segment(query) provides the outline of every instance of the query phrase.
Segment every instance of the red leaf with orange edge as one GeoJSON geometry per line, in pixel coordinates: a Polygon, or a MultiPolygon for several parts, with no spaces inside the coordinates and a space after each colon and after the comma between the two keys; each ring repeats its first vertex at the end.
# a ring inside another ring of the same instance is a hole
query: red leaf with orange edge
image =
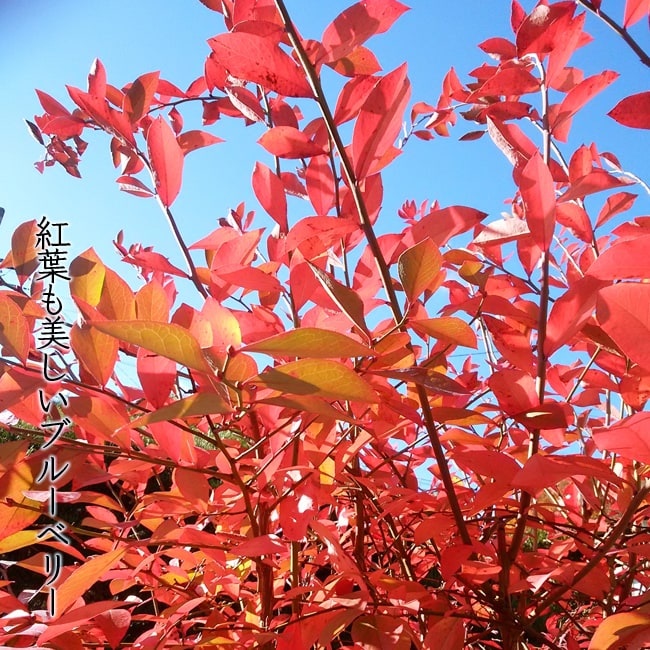
{"type": "Polygon", "coordinates": [[[620,101],[608,114],[612,118],[620,124],[634,128],[650,129],[650,91],[647,91],[629,96],[620,101]]]}
{"type": "Polygon", "coordinates": [[[156,190],[164,206],[169,207],[174,201],[181,189],[184,157],[183,152],[171,128],[162,116],[157,116],[152,122],[148,129],[146,136],[148,153],[153,172],[156,190]]]}
{"type": "Polygon", "coordinates": [[[379,80],[370,93],[362,107],[354,127],[352,139],[352,146],[354,169],[357,179],[366,178],[372,171],[372,166],[390,150],[402,127],[403,115],[410,96],[411,89],[407,74],[407,65],[403,64],[379,80]]]}
{"type": "Polygon", "coordinates": [[[524,204],[526,220],[533,239],[539,248],[547,251],[552,241],[555,224],[555,196],[553,179],[549,169],[537,150],[521,171],[520,180],[520,190],[524,204]]]}
{"type": "Polygon", "coordinates": [[[252,177],[252,184],[255,195],[264,209],[280,226],[280,232],[284,234],[288,231],[287,214],[287,200],[282,180],[263,163],[256,162],[252,177]]]}
{"type": "Polygon", "coordinates": [[[292,159],[306,158],[324,153],[323,148],[311,140],[303,131],[291,126],[278,126],[270,129],[257,141],[271,154],[278,157],[292,159]]]}
{"type": "Polygon", "coordinates": [[[301,68],[294,63],[293,59],[271,40],[255,34],[239,32],[221,34],[207,41],[216,56],[219,63],[224,66],[233,77],[258,84],[268,90],[274,91],[283,96],[298,97],[313,97],[313,92],[301,68]]]}

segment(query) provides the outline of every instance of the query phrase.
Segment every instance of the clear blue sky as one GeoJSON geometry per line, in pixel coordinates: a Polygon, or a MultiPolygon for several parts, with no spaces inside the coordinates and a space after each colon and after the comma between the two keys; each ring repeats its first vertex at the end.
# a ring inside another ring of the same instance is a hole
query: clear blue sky
{"type": "MultiPolygon", "coordinates": [[[[0,105],[0,203],[7,211],[0,230],[0,256],[5,254],[15,225],[45,214],[51,221],[67,221],[76,254],[93,245],[105,262],[123,274],[124,269],[110,243],[120,228],[125,229],[125,241],[152,245],[182,268],[182,261],[155,202],[120,193],[114,181],[119,174],[111,165],[108,136],[94,133],[81,165],[82,180],[73,179],[57,166],[40,175],[32,165],[42,154],[41,148],[28,134],[22,120],[42,112],[33,88],[43,89],[70,107],[64,84],[84,87],[93,57],[100,57],[107,70],[109,82],[119,87],[152,70],[161,70],[161,76],[184,88],[202,72],[208,38],[222,31],[222,19],[195,0],[87,0],[0,0],[0,41],[4,47],[0,62],[3,99],[0,105]]],[[[391,31],[369,41],[386,72],[407,60],[413,88],[412,101],[436,102],[443,77],[452,64],[465,82],[468,72],[488,59],[475,45],[490,36],[509,36],[509,0],[412,0],[412,10],[403,16],[391,31]]],[[[443,206],[456,203],[474,206],[497,218],[505,200],[513,193],[510,165],[486,137],[477,142],[459,143],[457,137],[477,127],[461,122],[450,139],[437,138],[432,144],[411,140],[404,155],[384,177],[385,199],[380,229],[400,228],[395,212],[405,199],[438,199],[443,206]]],[[[250,177],[256,156],[269,164],[268,156],[254,143],[263,131],[259,124],[247,129],[223,120],[209,129],[229,142],[190,154],[187,160],[184,187],[173,208],[189,243],[212,231],[218,218],[243,200],[263,214],[250,191],[250,177]]],[[[592,17],[586,28],[597,40],[572,61],[592,74],[605,66],[623,73],[621,78],[591,104],[601,115],[627,94],[647,89],[650,72],[637,62],[632,51],[592,17]]],[[[592,124],[586,112],[575,124],[571,146],[596,141],[601,151],[613,150],[629,170],[650,181],[647,132],[627,130],[604,117],[592,124]]],[[[288,6],[303,36],[318,38],[329,21],[349,3],[338,0],[288,0],[288,6]]],[[[185,128],[200,128],[200,117],[194,109],[184,110],[185,128]]],[[[634,31],[650,45],[647,28],[642,22],[634,31]]],[[[605,1],[603,5],[622,13],[622,1],[605,1]]]]}

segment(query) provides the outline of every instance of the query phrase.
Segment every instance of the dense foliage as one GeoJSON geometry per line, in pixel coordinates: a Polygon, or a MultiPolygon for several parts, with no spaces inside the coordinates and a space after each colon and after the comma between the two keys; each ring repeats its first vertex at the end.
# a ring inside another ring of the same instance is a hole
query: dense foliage
{"type": "MultiPolygon", "coordinates": [[[[143,280],[133,287],[91,249],[65,263],[65,231],[54,218],[29,221],[14,231],[0,286],[0,405],[5,436],[0,448],[0,510],[2,563],[0,644],[4,647],[97,648],[360,648],[405,650],[481,648],[644,648],[650,643],[648,494],[650,365],[650,218],[635,213],[635,199],[649,187],[596,144],[568,147],[569,131],[586,104],[619,76],[609,69],[588,77],[569,63],[574,51],[590,43],[584,21],[605,21],[619,37],[615,45],[636,51],[643,71],[650,60],[627,29],[650,14],[647,0],[539,2],[529,13],[515,0],[511,8],[512,39],[494,37],[479,44],[490,60],[474,71],[449,71],[439,95],[412,103],[406,65],[384,72],[366,41],[389,28],[408,8],[396,0],[363,0],[333,19],[319,41],[302,39],[282,0],[201,0],[224,18],[225,30],[207,42],[204,72],[185,91],[151,71],[121,89],[112,86],[99,59],[93,65],[86,90],[68,87],[73,110],[39,90],[42,113],[27,124],[47,151],[40,170],[57,163],[77,177],[87,128],[106,132],[121,190],[157,200],[188,265],[182,271],[148,243],[127,245],[119,234],[114,245],[143,280]],[[408,140],[447,137],[461,118],[471,124],[462,139],[490,138],[511,163],[516,192],[499,219],[466,205],[417,204],[404,187],[399,219],[383,212],[382,171],[409,152],[408,140]],[[239,203],[214,231],[190,246],[172,207],[182,185],[184,156],[219,141],[210,125],[230,119],[266,125],[251,180],[259,215],[239,203]],[[188,128],[182,120],[185,106],[201,103],[204,128],[188,128]],[[59,297],[68,287],[80,318],[65,324],[59,297]]],[[[650,91],[621,98],[605,119],[633,128],[650,129],[650,91]]]]}

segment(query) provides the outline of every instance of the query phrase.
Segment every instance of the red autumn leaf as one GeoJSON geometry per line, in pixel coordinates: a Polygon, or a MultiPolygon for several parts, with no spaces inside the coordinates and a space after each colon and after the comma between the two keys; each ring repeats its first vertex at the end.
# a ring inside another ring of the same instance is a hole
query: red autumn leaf
{"type": "Polygon", "coordinates": [[[650,371],[650,284],[625,282],[606,287],[600,290],[597,301],[597,318],[603,330],[611,337],[622,352],[645,369],[650,371]]]}
{"type": "Polygon", "coordinates": [[[509,415],[514,415],[531,409],[538,405],[538,398],[535,385],[535,381],[530,374],[521,370],[511,369],[501,369],[494,373],[488,381],[488,385],[494,393],[501,408],[509,415]]]}
{"type": "Polygon", "coordinates": [[[180,134],[177,138],[178,143],[184,155],[187,155],[188,153],[197,149],[215,144],[224,142],[223,139],[202,130],[191,130],[180,134]]]}
{"type": "Polygon", "coordinates": [[[518,96],[529,93],[539,91],[540,81],[527,70],[519,65],[515,66],[499,67],[493,76],[492,76],[469,96],[468,101],[476,101],[477,97],[500,96],[518,96]]]}
{"type": "Polygon", "coordinates": [[[607,464],[600,459],[579,455],[555,456],[545,456],[538,454],[527,460],[524,466],[511,481],[512,487],[525,490],[535,495],[550,485],[555,485],[568,478],[576,476],[584,476],[598,478],[607,481],[617,482],[617,478],[610,469],[607,464]]]}
{"type": "Polygon", "coordinates": [[[434,209],[413,225],[411,230],[414,241],[419,242],[429,236],[439,247],[445,246],[451,238],[459,234],[466,232],[478,224],[478,223],[488,215],[487,214],[469,206],[454,206],[434,209]]]}
{"type": "Polygon", "coordinates": [[[556,205],[556,219],[558,223],[570,229],[576,237],[585,242],[592,242],[593,238],[593,231],[589,217],[585,209],[576,203],[572,202],[563,202],[556,205]]]}
{"type": "Polygon", "coordinates": [[[219,63],[224,66],[233,77],[258,84],[268,90],[274,91],[283,96],[298,97],[312,97],[313,93],[300,67],[270,39],[254,34],[242,32],[221,34],[207,41],[216,56],[219,63]]]}
{"type": "Polygon", "coordinates": [[[626,29],[645,17],[650,13],[650,0],[626,0],[623,24],[626,29]]]}
{"type": "Polygon", "coordinates": [[[371,173],[373,165],[389,151],[402,128],[403,115],[411,93],[410,83],[407,77],[407,65],[403,64],[379,80],[370,93],[362,107],[354,127],[352,139],[352,146],[354,169],[357,179],[363,179],[371,173]]]}
{"type": "Polygon", "coordinates": [[[607,70],[588,78],[575,86],[568,92],[556,111],[551,124],[553,135],[558,139],[564,142],[567,140],[572,117],[589,101],[597,94],[606,88],[618,78],[619,74],[613,71],[607,70]]]}
{"type": "Polygon", "coordinates": [[[620,101],[608,114],[609,116],[622,125],[634,128],[650,129],[650,91],[647,91],[629,96],[620,101]]]}
{"type": "Polygon", "coordinates": [[[602,451],[607,451],[621,455],[626,458],[632,459],[643,463],[650,464],[650,439],[647,434],[650,423],[650,413],[641,412],[623,419],[609,427],[603,427],[595,428],[592,434],[596,446],[602,451]]]}
{"type": "Polygon", "coordinates": [[[280,540],[278,536],[274,534],[267,534],[244,541],[234,547],[231,552],[236,555],[245,557],[270,556],[277,554],[284,554],[288,551],[288,546],[280,540]]]}
{"type": "Polygon", "coordinates": [[[544,351],[546,355],[550,355],[564,345],[572,340],[575,334],[579,332],[595,310],[598,291],[605,283],[595,279],[591,273],[578,280],[562,295],[554,303],[548,319],[544,351]]]}
{"type": "Polygon", "coordinates": [[[558,199],[563,202],[583,198],[587,195],[631,184],[634,182],[628,178],[618,178],[606,171],[601,169],[592,169],[594,170],[574,181],[568,190],[558,199]]]}
{"type": "Polygon", "coordinates": [[[324,153],[323,148],[314,142],[302,131],[294,127],[288,126],[278,126],[268,130],[258,141],[270,154],[283,158],[295,159],[302,158],[306,158],[324,153]]]}
{"type": "Polygon", "coordinates": [[[287,201],[283,184],[276,174],[271,171],[267,166],[259,162],[256,162],[252,177],[252,184],[255,195],[266,212],[279,224],[281,233],[286,233],[288,229],[287,218],[287,201]]]}
{"type": "Polygon", "coordinates": [[[548,250],[552,241],[555,224],[555,197],[553,179],[549,170],[539,153],[535,152],[521,172],[520,181],[520,189],[525,208],[526,221],[530,230],[532,238],[540,249],[548,250]]]}
{"type": "Polygon", "coordinates": [[[171,359],[149,352],[139,347],[137,355],[136,370],[145,396],[155,409],[161,408],[169,398],[175,384],[177,376],[176,362],[171,359]]]}
{"type": "Polygon", "coordinates": [[[335,203],[336,182],[333,175],[328,156],[314,156],[308,163],[305,173],[305,181],[309,199],[312,204],[317,215],[326,215],[334,207],[335,203]]]}
{"type": "Polygon", "coordinates": [[[650,265],[648,261],[648,254],[650,250],[650,234],[633,239],[621,241],[603,251],[603,252],[589,268],[588,272],[590,276],[603,280],[642,279],[650,279],[650,265]]]}
{"type": "Polygon", "coordinates": [[[138,179],[132,176],[126,175],[121,175],[116,181],[118,184],[120,190],[131,194],[138,197],[149,198],[154,196],[154,192],[138,179]]]}
{"type": "Polygon", "coordinates": [[[94,97],[104,99],[106,96],[107,87],[106,78],[106,72],[104,66],[98,58],[95,58],[91,66],[91,69],[88,76],[88,94],[94,97]]]}
{"type": "Polygon", "coordinates": [[[338,97],[336,107],[334,113],[334,120],[336,125],[340,125],[352,119],[357,116],[368,96],[379,80],[377,77],[369,76],[362,76],[353,78],[344,85],[338,97]]]}
{"type": "Polygon", "coordinates": [[[169,207],[177,196],[181,188],[184,158],[182,150],[171,128],[161,116],[157,116],[152,122],[148,129],[146,138],[149,157],[153,172],[157,193],[164,206],[169,207]]]}
{"type": "Polygon", "coordinates": [[[339,14],[325,30],[321,39],[326,55],[325,62],[333,62],[352,53],[355,49],[373,35],[387,31],[391,26],[408,8],[396,0],[364,0],[349,7],[339,14]]]}
{"type": "Polygon", "coordinates": [[[619,192],[607,197],[606,201],[598,216],[596,223],[596,227],[599,227],[603,225],[614,216],[630,209],[638,197],[638,195],[625,192],[619,192]]]}
{"type": "Polygon", "coordinates": [[[155,93],[158,87],[158,82],[160,73],[158,71],[144,74],[137,78],[131,85],[129,89],[125,94],[122,108],[133,125],[137,122],[149,111],[155,93]]]}

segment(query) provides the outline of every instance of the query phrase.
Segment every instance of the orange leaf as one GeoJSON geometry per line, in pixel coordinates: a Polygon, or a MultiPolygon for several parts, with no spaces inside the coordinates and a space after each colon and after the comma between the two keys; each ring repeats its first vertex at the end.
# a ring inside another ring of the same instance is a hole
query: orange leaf
{"type": "Polygon", "coordinates": [[[123,109],[132,124],[138,122],[148,111],[158,86],[159,74],[161,73],[157,72],[145,73],[136,79],[124,96],[123,105],[123,109]]]}
{"type": "Polygon", "coordinates": [[[81,327],[75,323],[70,331],[70,344],[77,358],[82,365],[94,378],[100,386],[105,386],[111,377],[118,354],[118,343],[114,338],[95,329],[87,327],[81,327]]]}
{"type": "Polygon", "coordinates": [[[184,157],[183,152],[171,128],[162,116],[157,116],[152,122],[146,134],[147,148],[152,168],[157,192],[164,206],[169,207],[177,196],[181,188],[184,157]]]}
{"type": "Polygon", "coordinates": [[[63,612],[74,603],[93,585],[101,579],[103,575],[117,563],[127,551],[126,546],[89,559],[75,570],[57,589],[56,600],[58,611],[63,612]]]}
{"type": "Polygon", "coordinates": [[[410,320],[409,323],[417,332],[422,332],[439,340],[467,347],[477,348],[477,342],[476,335],[469,324],[458,318],[454,317],[439,317],[428,319],[410,320]]]}
{"type": "Polygon", "coordinates": [[[650,629],[650,615],[645,613],[637,612],[625,612],[608,616],[597,628],[588,646],[588,650],[612,650],[623,647],[627,647],[627,642],[632,641],[632,636],[641,631],[650,629]]]}
{"type": "Polygon", "coordinates": [[[431,239],[427,238],[402,253],[398,261],[398,271],[401,282],[408,299],[412,302],[416,300],[420,294],[430,287],[440,272],[442,263],[442,257],[438,248],[431,239]]]}
{"type": "Polygon", "coordinates": [[[18,277],[21,287],[24,282],[38,267],[39,263],[36,248],[36,237],[37,227],[35,219],[22,224],[17,227],[12,236],[11,245],[11,250],[12,264],[18,277]]]}
{"type": "Polygon", "coordinates": [[[28,322],[19,306],[6,294],[0,292],[0,343],[2,346],[4,354],[18,358],[24,364],[29,353],[30,343],[30,330],[28,322]]]}

